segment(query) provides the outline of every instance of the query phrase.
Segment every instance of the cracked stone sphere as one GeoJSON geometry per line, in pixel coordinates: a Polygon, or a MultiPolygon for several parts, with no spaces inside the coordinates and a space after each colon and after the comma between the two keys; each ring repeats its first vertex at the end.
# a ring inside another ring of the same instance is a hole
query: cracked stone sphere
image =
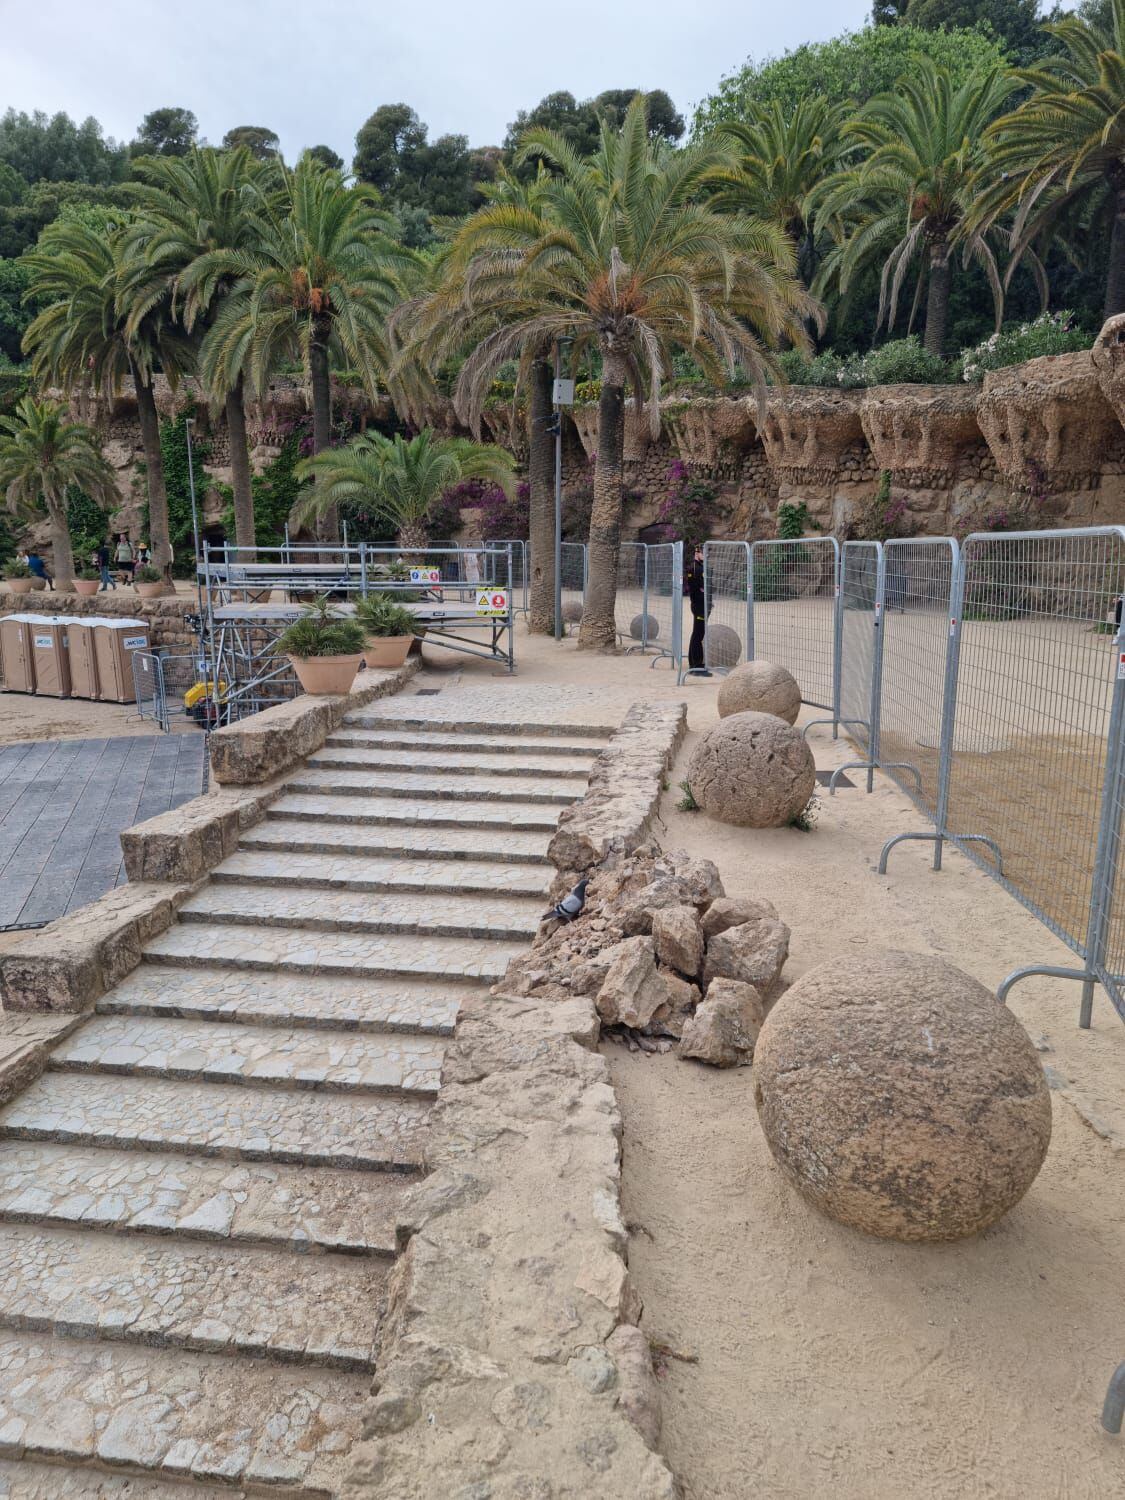
{"type": "Polygon", "coordinates": [[[632,620],[630,626],[630,636],[635,640],[653,640],[658,637],[660,628],[659,623],[652,615],[637,614],[632,620]]]}
{"type": "Polygon", "coordinates": [[[801,707],[801,693],[798,683],[785,668],[764,660],[755,660],[739,666],[725,679],[719,690],[717,702],[718,712],[721,718],[748,711],[771,714],[791,725],[796,721],[801,707]]]}
{"type": "Polygon", "coordinates": [[[719,624],[708,624],[706,628],[706,658],[709,666],[716,669],[725,670],[735,667],[738,663],[742,654],[742,642],[736,631],[727,626],[719,624]]]}
{"type": "Polygon", "coordinates": [[[583,613],[583,603],[578,600],[564,601],[562,608],[562,616],[564,621],[568,623],[580,623],[583,613]]]}
{"type": "Polygon", "coordinates": [[[762,828],[784,826],[807,806],[815,786],[815,765],[810,748],[797,730],[772,714],[745,711],[723,719],[705,734],[691,757],[687,774],[693,797],[702,809],[717,820],[739,826],[762,828]]]}
{"type": "Polygon", "coordinates": [[[754,1058],[755,1099],[763,1131],[782,1172],[811,1204],[834,1220],[871,1234],[900,1241],[948,1241],[974,1234],[994,1224],[1027,1193],[1045,1158],[1051,1134],[1051,1103],[1043,1071],[1031,1040],[1010,1011],[976,980],[934,956],[890,952],[832,960],[801,977],[775,1006],[762,1027],[754,1058]]]}

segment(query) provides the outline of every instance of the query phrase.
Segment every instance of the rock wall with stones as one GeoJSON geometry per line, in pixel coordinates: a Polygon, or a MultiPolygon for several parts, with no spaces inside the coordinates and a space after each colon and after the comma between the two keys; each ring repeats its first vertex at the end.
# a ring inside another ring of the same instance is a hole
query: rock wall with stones
{"type": "Polygon", "coordinates": [[[0,586],[0,617],[15,613],[29,613],[87,617],[96,616],[146,620],[154,647],[176,653],[190,653],[197,639],[186,623],[186,617],[198,610],[195,597],[169,597],[141,600],[129,590],[120,589],[115,593],[86,596],[57,592],[14,593],[0,586]]]}

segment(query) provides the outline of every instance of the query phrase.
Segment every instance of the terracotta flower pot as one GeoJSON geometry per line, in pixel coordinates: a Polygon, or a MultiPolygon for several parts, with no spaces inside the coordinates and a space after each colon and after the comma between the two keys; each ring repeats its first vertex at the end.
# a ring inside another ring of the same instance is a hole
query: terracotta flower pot
{"type": "Polygon", "coordinates": [[[355,655],[315,657],[288,657],[305,693],[312,695],[344,694],[349,691],[364,656],[360,653],[355,655]]]}
{"type": "Polygon", "coordinates": [[[11,578],[5,580],[5,587],[12,592],[18,594],[26,594],[32,591],[34,580],[29,577],[24,578],[11,578]]]}
{"type": "Polygon", "coordinates": [[[76,578],[73,583],[74,590],[77,594],[85,596],[93,596],[98,592],[100,585],[100,580],[85,580],[76,578]]]}
{"type": "Polygon", "coordinates": [[[143,599],[151,599],[159,597],[163,594],[165,587],[164,582],[135,582],[134,587],[139,597],[143,599]]]}
{"type": "Polygon", "coordinates": [[[368,668],[397,668],[405,663],[413,641],[413,635],[387,637],[368,637],[363,655],[368,668]]]}

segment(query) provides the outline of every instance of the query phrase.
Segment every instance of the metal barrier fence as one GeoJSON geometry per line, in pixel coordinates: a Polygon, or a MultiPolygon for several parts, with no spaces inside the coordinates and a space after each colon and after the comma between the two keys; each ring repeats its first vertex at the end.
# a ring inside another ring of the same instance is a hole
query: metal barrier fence
{"type": "Polygon", "coordinates": [[[142,719],[151,719],[166,733],[168,729],[166,702],[160,658],[155,652],[133,650],[130,655],[137,715],[142,719]]]}
{"type": "Polygon", "coordinates": [[[588,571],[588,556],[586,544],[563,541],[560,548],[561,598],[564,620],[575,624],[580,618],[585,599],[588,571]]]}
{"type": "MultiPolygon", "coordinates": [[[[747,542],[706,541],[703,551],[704,605],[704,667],[711,672],[726,672],[753,656],[750,588],[751,548],[747,542]]],[[[700,669],[689,666],[688,671],[700,669]]]]}
{"type": "Polygon", "coordinates": [[[615,620],[618,638],[629,644],[629,650],[643,650],[646,636],[647,612],[647,548],[644,543],[622,542],[619,547],[615,609],[615,620]]]}
{"type": "Polygon", "coordinates": [[[839,719],[840,668],[840,544],[833,536],[794,540],[757,541],[751,546],[751,629],[748,659],[758,656],[787,668],[799,683],[804,703],[825,709],[839,719]]]}
{"type": "Polygon", "coordinates": [[[646,601],[643,646],[656,652],[652,665],[662,659],[670,659],[674,670],[678,670],[680,662],[684,606],[683,581],[683,542],[646,545],[646,601]]]}

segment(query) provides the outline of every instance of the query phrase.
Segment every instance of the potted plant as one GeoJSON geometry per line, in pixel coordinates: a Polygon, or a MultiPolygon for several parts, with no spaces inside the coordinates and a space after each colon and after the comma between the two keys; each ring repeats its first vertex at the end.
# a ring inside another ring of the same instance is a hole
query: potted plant
{"type": "Polygon", "coordinates": [[[21,594],[29,593],[32,589],[33,583],[32,576],[27,565],[18,559],[14,558],[4,565],[3,571],[6,586],[14,593],[21,594]]]}
{"type": "Polygon", "coordinates": [[[74,588],[77,594],[87,596],[96,595],[100,586],[100,571],[94,568],[87,566],[77,571],[74,581],[74,588]]]}
{"type": "Polygon", "coordinates": [[[150,565],[143,565],[136,568],[134,575],[134,586],[137,593],[141,598],[146,599],[158,597],[164,590],[164,583],[163,576],[160,570],[150,565]]]}
{"type": "Polygon", "coordinates": [[[411,611],[387,595],[378,593],[366,596],[356,603],[355,616],[366,636],[364,657],[368,668],[396,668],[405,664],[414,636],[414,617],[411,611]]]}
{"type": "Polygon", "coordinates": [[[275,649],[287,654],[304,691],[315,695],[347,693],[364,658],[364,629],[356,620],[343,617],[332,609],[326,594],[307,606],[300,617],[289,626],[279,639],[275,649]]]}

